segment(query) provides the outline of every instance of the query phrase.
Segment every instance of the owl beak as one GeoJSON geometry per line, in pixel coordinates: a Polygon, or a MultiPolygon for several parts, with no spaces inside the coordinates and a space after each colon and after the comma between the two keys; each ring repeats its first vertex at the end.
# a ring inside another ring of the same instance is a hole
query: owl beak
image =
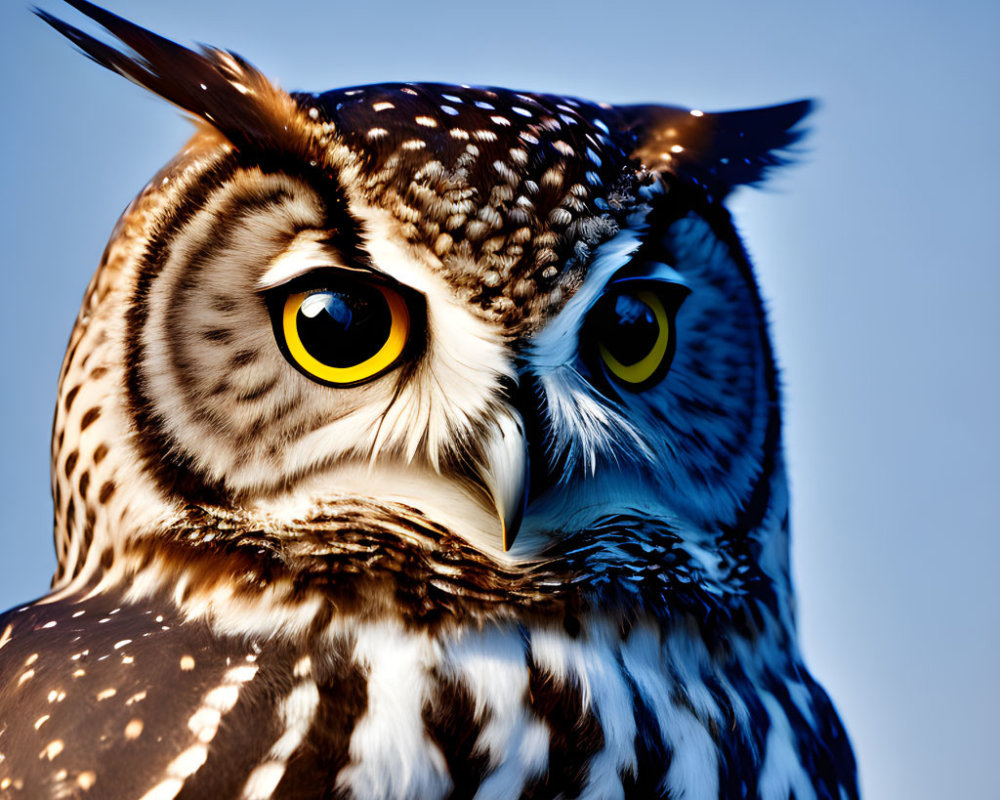
{"type": "Polygon", "coordinates": [[[480,471],[481,479],[494,505],[501,524],[501,545],[505,552],[511,548],[520,528],[523,519],[529,481],[529,461],[524,426],[520,414],[513,410],[500,416],[497,428],[486,447],[485,464],[480,471]]]}

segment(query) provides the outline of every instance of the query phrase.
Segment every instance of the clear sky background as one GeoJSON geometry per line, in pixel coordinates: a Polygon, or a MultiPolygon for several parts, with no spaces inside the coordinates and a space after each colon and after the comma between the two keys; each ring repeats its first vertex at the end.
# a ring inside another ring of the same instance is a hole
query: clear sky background
{"type": "MultiPolygon", "coordinates": [[[[388,80],[436,80],[559,92],[613,102],[659,101],[718,111],[813,96],[821,100],[804,162],[777,175],[766,191],[740,190],[731,203],[758,268],[784,375],[787,447],[793,494],[793,550],[804,652],[842,711],[859,755],[863,788],[869,800],[997,797],[1000,697],[1000,261],[1000,4],[996,0],[675,2],[671,0],[455,2],[410,1],[108,0],[112,9],[181,42],[205,41],[239,51],[287,88],[315,90],[388,80]]],[[[17,0],[2,0],[0,22],[0,237],[3,273],[0,508],[0,609],[43,594],[53,567],[47,449],[58,369],[80,298],[118,214],[145,182],[183,144],[190,128],[176,111],[80,56],[17,0]]],[[[81,18],[55,0],[38,0],[43,7],[78,23],[81,18]]]]}

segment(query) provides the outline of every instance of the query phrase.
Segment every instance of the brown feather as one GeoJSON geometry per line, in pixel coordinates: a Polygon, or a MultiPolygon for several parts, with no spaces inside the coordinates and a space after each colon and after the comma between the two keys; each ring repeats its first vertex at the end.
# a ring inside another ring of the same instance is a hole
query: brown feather
{"type": "Polygon", "coordinates": [[[186,48],[84,0],[65,0],[69,4],[101,25],[128,49],[118,50],[41,9],[35,9],[35,13],[97,63],[120,74],[213,126],[238,149],[313,159],[325,151],[313,139],[317,130],[289,94],[275,85],[251,64],[235,53],[205,46],[196,51],[186,48]]]}

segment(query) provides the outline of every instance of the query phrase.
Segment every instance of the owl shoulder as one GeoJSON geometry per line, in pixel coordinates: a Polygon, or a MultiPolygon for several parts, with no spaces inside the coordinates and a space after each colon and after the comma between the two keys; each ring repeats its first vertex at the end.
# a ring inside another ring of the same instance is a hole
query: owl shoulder
{"type": "Polygon", "coordinates": [[[274,697],[292,680],[291,669],[271,668],[264,678],[254,645],[243,639],[220,637],[205,622],[184,620],[168,603],[129,603],[103,592],[92,597],[46,598],[0,615],[0,789],[23,790],[33,798],[62,796],[101,783],[104,797],[141,797],[162,782],[183,781],[215,757],[216,745],[224,741],[225,764],[203,771],[223,792],[226,783],[245,780],[250,765],[262,761],[271,740],[264,733],[273,715],[274,697]]]}

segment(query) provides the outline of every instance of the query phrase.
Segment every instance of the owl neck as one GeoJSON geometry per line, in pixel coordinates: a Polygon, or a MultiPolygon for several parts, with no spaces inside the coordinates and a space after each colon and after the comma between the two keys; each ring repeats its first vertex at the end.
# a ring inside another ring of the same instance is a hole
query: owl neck
{"type": "Polygon", "coordinates": [[[660,530],[651,531],[649,521],[616,518],[615,523],[568,538],[544,558],[517,565],[500,565],[455,535],[419,516],[415,509],[377,502],[333,503],[311,519],[277,525],[225,509],[189,506],[153,531],[124,540],[111,549],[93,572],[85,572],[63,591],[98,585],[133,602],[166,597],[187,617],[202,617],[228,632],[264,636],[298,635],[302,630],[321,630],[332,614],[394,620],[408,628],[433,632],[496,624],[556,626],[572,635],[585,635],[586,620],[598,616],[624,635],[636,625],[651,625],[663,632],[693,625],[708,648],[722,652],[734,641],[788,643],[793,637],[789,608],[767,578],[741,560],[710,574],[680,539],[667,546],[660,530]],[[640,564],[623,561],[628,544],[646,560],[640,564]],[[656,534],[660,539],[659,551],[643,540],[656,534]]]}

